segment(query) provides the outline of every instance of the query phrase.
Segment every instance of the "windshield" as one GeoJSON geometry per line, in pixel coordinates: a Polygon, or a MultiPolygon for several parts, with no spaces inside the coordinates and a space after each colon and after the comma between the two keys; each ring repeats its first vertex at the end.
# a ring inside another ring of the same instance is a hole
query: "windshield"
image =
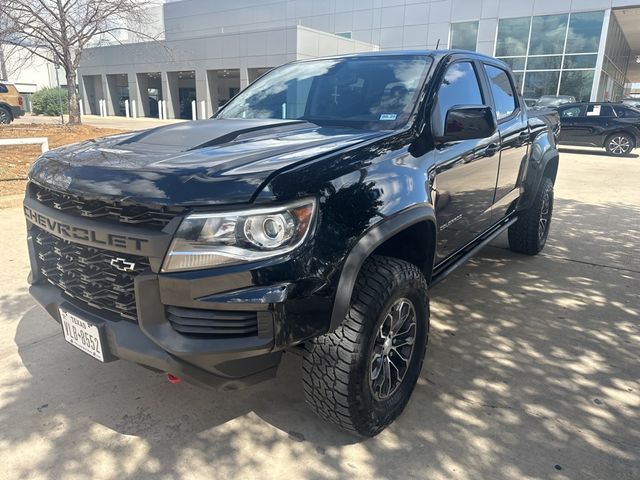
{"type": "Polygon", "coordinates": [[[215,117],[220,118],[272,119],[301,119],[321,125],[339,125],[357,128],[394,129],[406,123],[412,111],[432,59],[424,56],[380,56],[324,59],[287,64],[266,74],[229,102],[215,117]]]}

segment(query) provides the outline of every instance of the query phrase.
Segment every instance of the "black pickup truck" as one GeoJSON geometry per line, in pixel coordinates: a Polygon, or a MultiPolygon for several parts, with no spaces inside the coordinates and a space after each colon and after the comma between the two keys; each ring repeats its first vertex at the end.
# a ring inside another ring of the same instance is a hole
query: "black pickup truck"
{"type": "Polygon", "coordinates": [[[125,359],[167,374],[173,383],[181,379],[229,390],[273,377],[284,351],[302,354],[305,401],[319,416],[366,437],[376,435],[401,413],[414,389],[425,356],[429,327],[428,289],[505,230],[513,251],[536,255],[547,240],[553,205],[553,188],[559,162],[553,118],[528,117],[507,65],[493,58],[463,51],[401,51],[352,55],[295,62],[270,71],[235,97],[211,119],[178,124],[86,142],[45,153],[32,167],[24,203],[31,265],[30,292],[62,326],[65,340],[101,361],[125,359]]]}

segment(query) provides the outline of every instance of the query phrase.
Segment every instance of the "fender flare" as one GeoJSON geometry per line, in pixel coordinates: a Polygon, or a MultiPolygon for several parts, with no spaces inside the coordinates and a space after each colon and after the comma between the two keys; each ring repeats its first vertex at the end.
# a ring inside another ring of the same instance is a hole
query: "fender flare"
{"type": "Polygon", "coordinates": [[[365,261],[376,248],[395,235],[412,226],[421,222],[431,222],[434,227],[433,249],[435,248],[436,222],[435,212],[433,206],[429,204],[419,204],[402,211],[378,223],[369,229],[356,243],[351,249],[343,265],[334,300],[329,331],[334,331],[343,321],[350,307],[351,298],[359,272],[365,261]]]}
{"type": "Polygon", "coordinates": [[[518,207],[519,210],[526,210],[531,204],[542,180],[543,175],[548,163],[554,160],[559,160],[559,152],[556,146],[549,141],[545,133],[540,135],[534,139],[532,146],[533,149],[525,182],[525,193],[518,207]]]}

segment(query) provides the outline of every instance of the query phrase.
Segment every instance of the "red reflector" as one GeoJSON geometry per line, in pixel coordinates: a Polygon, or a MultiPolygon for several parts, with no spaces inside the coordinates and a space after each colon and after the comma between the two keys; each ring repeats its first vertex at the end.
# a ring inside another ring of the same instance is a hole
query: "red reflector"
{"type": "Polygon", "coordinates": [[[171,374],[167,373],[167,379],[170,383],[175,384],[179,383],[181,382],[181,378],[178,377],[171,374]]]}

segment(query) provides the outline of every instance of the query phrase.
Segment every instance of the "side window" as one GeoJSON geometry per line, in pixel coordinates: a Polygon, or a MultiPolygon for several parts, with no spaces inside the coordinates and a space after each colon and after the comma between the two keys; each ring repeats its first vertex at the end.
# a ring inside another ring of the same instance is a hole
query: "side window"
{"type": "Polygon", "coordinates": [[[475,69],[471,62],[458,62],[449,66],[446,73],[437,95],[437,101],[434,110],[433,118],[434,132],[438,135],[443,133],[445,120],[448,110],[455,106],[470,105],[477,105],[479,106],[484,104],[480,87],[475,69]]]}
{"type": "Polygon", "coordinates": [[[628,108],[620,106],[613,106],[614,110],[617,116],[620,117],[632,118],[636,118],[640,117],[640,110],[635,110],[631,108],[628,108]]]}
{"type": "Polygon", "coordinates": [[[8,92],[8,88],[4,84],[0,83],[0,93],[6,93],[8,92]]]}
{"type": "Polygon", "coordinates": [[[573,118],[582,116],[582,108],[578,106],[575,106],[571,107],[565,108],[560,111],[560,116],[564,118],[573,118]]]}
{"type": "Polygon", "coordinates": [[[611,106],[609,105],[603,105],[598,104],[594,105],[587,105],[586,117],[614,117],[615,115],[611,106]]]}
{"type": "Polygon", "coordinates": [[[489,78],[491,89],[495,103],[496,115],[498,120],[508,117],[516,110],[516,95],[508,75],[504,70],[490,65],[485,65],[484,68],[489,78]]]}
{"type": "Polygon", "coordinates": [[[603,117],[614,117],[616,116],[613,110],[613,108],[609,105],[603,105],[601,109],[601,113],[600,116],[603,117]]]}

